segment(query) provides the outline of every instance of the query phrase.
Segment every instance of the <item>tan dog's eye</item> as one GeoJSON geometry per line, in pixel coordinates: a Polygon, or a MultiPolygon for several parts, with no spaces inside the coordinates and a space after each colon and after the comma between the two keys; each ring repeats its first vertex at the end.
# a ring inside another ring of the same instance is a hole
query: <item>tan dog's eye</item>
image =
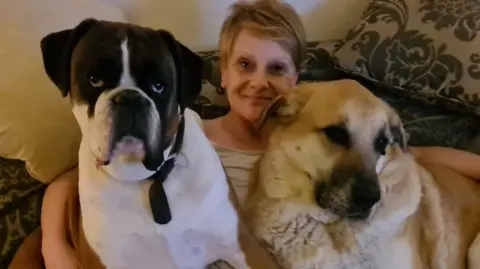
{"type": "Polygon", "coordinates": [[[374,147],[375,151],[383,155],[387,154],[386,153],[386,149],[389,143],[389,141],[388,139],[382,131],[377,137],[374,142],[374,147]]]}
{"type": "Polygon", "coordinates": [[[330,141],[344,147],[349,148],[351,147],[351,141],[350,134],[346,128],[342,125],[331,125],[322,129],[323,132],[330,141]]]}

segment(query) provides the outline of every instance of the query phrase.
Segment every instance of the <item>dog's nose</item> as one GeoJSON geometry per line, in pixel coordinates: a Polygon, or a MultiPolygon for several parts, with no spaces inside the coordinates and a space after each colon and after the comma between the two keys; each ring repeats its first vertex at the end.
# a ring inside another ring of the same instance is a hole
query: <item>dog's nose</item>
{"type": "Polygon", "coordinates": [[[375,176],[371,176],[361,173],[356,176],[352,191],[353,197],[353,201],[356,207],[361,210],[368,210],[372,208],[376,203],[380,201],[381,197],[381,193],[379,184],[378,180],[375,176]]]}
{"type": "Polygon", "coordinates": [[[144,106],[149,104],[148,100],[143,96],[142,97],[141,93],[135,90],[123,90],[116,94],[112,99],[112,103],[115,105],[125,105],[140,106],[144,106]]]}

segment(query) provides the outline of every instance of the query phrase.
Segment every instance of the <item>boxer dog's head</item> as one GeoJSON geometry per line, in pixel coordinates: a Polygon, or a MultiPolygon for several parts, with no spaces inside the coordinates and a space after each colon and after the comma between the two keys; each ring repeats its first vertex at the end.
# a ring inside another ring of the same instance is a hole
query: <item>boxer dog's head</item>
{"type": "Polygon", "coordinates": [[[83,137],[82,143],[86,143],[94,156],[112,176],[128,180],[140,180],[152,175],[165,161],[174,143],[184,109],[200,91],[203,62],[201,58],[180,43],[168,31],[145,28],[130,24],[86,19],[74,28],[49,34],[41,40],[41,45],[44,67],[48,76],[60,90],[64,97],[69,96],[74,114],[80,126],[83,137]]]}

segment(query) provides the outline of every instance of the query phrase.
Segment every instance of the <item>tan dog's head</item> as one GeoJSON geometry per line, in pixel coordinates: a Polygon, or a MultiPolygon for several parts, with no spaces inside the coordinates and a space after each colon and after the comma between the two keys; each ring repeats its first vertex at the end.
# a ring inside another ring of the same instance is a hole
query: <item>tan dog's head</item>
{"type": "Polygon", "coordinates": [[[372,208],[381,198],[381,191],[376,169],[376,165],[380,158],[385,156],[388,149],[394,146],[406,151],[406,137],[400,118],[392,108],[358,83],[352,80],[301,84],[289,96],[278,98],[265,114],[262,128],[269,129],[273,127],[268,151],[274,150],[276,154],[282,154],[295,172],[295,176],[285,177],[290,188],[295,188],[295,192],[307,202],[316,203],[323,209],[338,216],[356,219],[364,219],[369,216],[372,208]]]}

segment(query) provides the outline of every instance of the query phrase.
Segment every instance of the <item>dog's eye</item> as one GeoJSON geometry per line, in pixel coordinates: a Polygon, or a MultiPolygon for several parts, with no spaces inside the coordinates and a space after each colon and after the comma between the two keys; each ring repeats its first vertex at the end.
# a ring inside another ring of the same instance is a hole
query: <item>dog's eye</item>
{"type": "Polygon", "coordinates": [[[99,87],[103,87],[105,85],[104,81],[92,75],[87,79],[89,79],[89,83],[90,83],[92,87],[98,88],[99,87]]]}
{"type": "Polygon", "coordinates": [[[337,144],[343,146],[347,148],[351,147],[351,142],[350,135],[348,131],[344,126],[338,125],[333,125],[323,128],[322,130],[328,139],[337,144]]]}
{"type": "Polygon", "coordinates": [[[386,153],[386,149],[389,143],[389,141],[387,137],[383,134],[381,134],[375,139],[374,143],[374,147],[375,151],[383,155],[387,154],[386,153]]]}
{"type": "Polygon", "coordinates": [[[152,90],[157,93],[159,93],[163,92],[164,86],[162,83],[158,82],[154,83],[151,86],[152,90]]]}

